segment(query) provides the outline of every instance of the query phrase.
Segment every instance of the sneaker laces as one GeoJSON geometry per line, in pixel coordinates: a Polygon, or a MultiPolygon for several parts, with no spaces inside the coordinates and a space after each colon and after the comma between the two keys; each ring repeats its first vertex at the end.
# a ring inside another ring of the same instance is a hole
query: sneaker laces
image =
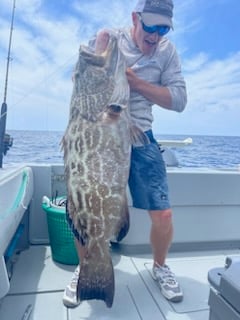
{"type": "Polygon", "coordinates": [[[162,266],[155,262],[156,267],[155,268],[156,276],[162,281],[168,284],[168,285],[175,286],[177,283],[176,278],[175,280],[175,275],[166,264],[162,266]]]}
{"type": "Polygon", "coordinates": [[[71,280],[70,287],[74,289],[75,289],[78,283],[78,281],[80,270],[79,265],[75,270],[71,280]]]}

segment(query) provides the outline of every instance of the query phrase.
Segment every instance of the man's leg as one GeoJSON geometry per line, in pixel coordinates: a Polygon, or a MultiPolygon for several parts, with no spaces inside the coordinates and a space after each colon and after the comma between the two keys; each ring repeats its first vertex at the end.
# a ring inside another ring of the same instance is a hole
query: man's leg
{"type": "Polygon", "coordinates": [[[171,209],[165,209],[167,210],[149,211],[149,212],[152,222],[152,224],[150,238],[153,253],[154,263],[154,264],[163,265],[164,265],[166,256],[167,256],[168,250],[172,241],[173,233],[172,214],[171,209]]]}
{"type": "Polygon", "coordinates": [[[152,221],[152,225],[151,230],[150,239],[152,247],[154,263],[153,264],[153,277],[157,282],[160,288],[163,295],[169,300],[173,302],[180,302],[183,298],[183,294],[181,289],[176,279],[174,273],[170,269],[165,263],[166,257],[173,238],[173,232],[172,213],[170,209],[163,210],[149,211],[150,216],[152,221]]]}

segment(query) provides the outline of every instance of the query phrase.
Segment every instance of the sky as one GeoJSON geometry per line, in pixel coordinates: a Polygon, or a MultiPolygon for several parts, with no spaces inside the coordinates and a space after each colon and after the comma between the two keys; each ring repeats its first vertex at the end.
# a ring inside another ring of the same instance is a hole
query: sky
{"type": "MultiPolygon", "coordinates": [[[[15,12],[7,92],[7,130],[33,130],[64,131],[68,121],[69,105],[72,89],[71,73],[77,60],[79,45],[84,44],[101,28],[124,27],[131,26],[131,13],[134,9],[136,0],[33,0],[16,0],[15,12]]],[[[153,107],[154,120],[153,125],[153,131],[157,134],[208,135],[223,135],[240,136],[240,0],[174,0],[174,30],[169,32],[168,37],[176,46],[182,65],[182,72],[186,82],[188,95],[188,103],[185,110],[181,113],[165,110],[157,105],[153,107]]],[[[7,58],[13,0],[0,0],[0,98],[3,102],[7,58]]]]}

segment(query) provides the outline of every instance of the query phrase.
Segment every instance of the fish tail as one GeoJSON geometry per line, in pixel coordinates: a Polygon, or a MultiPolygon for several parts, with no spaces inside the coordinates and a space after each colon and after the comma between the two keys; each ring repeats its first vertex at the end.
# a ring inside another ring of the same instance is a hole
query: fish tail
{"type": "Polygon", "coordinates": [[[77,289],[78,295],[80,301],[93,299],[105,301],[106,305],[110,308],[113,302],[115,288],[114,277],[114,273],[113,266],[107,243],[105,241],[101,245],[98,241],[91,249],[92,253],[88,253],[84,259],[81,263],[80,272],[77,289]]]}

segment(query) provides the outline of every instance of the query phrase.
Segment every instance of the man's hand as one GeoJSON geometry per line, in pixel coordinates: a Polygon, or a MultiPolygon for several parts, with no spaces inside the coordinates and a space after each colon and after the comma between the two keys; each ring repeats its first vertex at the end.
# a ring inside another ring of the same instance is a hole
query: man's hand
{"type": "Polygon", "coordinates": [[[97,35],[95,48],[95,52],[98,56],[99,55],[104,52],[107,47],[110,37],[109,33],[106,31],[104,30],[100,32],[97,35]]]}
{"type": "Polygon", "coordinates": [[[142,80],[138,78],[135,73],[131,68],[127,68],[126,73],[127,78],[130,88],[130,90],[137,91],[137,86],[138,88],[139,81],[140,81],[142,80]]]}
{"type": "Polygon", "coordinates": [[[158,85],[152,84],[138,77],[135,73],[131,68],[127,68],[126,73],[127,78],[129,85],[131,91],[135,91],[139,93],[150,101],[154,104],[156,104],[166,109],[171,109],[172,103],[171,95],[168,88],[158,85]]]}

